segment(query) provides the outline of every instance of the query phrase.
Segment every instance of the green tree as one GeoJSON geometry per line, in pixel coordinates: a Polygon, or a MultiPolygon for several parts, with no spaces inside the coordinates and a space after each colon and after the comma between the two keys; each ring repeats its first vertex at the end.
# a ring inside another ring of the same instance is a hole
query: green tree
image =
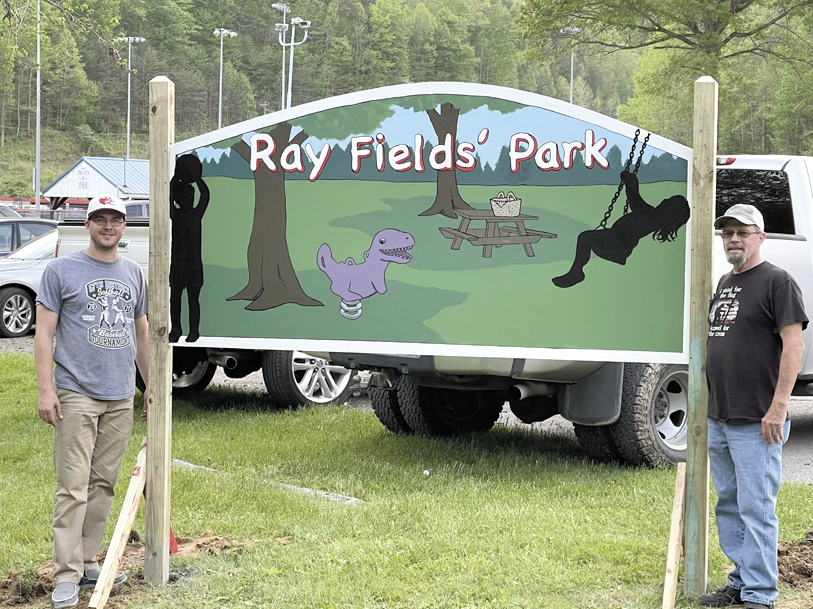
{"type": "Polygon", "coordinates": [[[721,62],[743,55],[774,56],[793,59],[793,32],[787,30],[791,17],[809,13],[813,0],[793,0],[786,2],[771,0],[732,0],[728,2],[707,2],[703,0],[637,0],[633,2],[618,2],[610,0],[527,0],[521,7],[520,29],[523,35],[533,41],[537,50],[544,50],[565,27],[578,44],[601,46],[613,50],[649,47],[668,50],[685,64],[691,63],[699,73],[718,77],[721,62]]]}
{"type": "Polygon", "coordinates": [[[435,13],[435,32],[436,56],[434,76],[429,80],[446,81],[474,82],[475,78],[475,72],[477,61],[475,50],[468,40],[466,3],[453,0],[447,0],[446,3],[438,3],[435,13]]]}
{"type": "Polygon", "coordinates": [[[785,65],[778,69],[778,85],[773,91],[773,99],[766,104],[767,121],[770,126],[770,140],[772,149],[789,154],[812,155],[813,151],[813,100],[810,95],[810,91],[813,86],[813,69],[807,66],[795,68],[785,65]]]}
{"type": "Polygon", "coordinates": [[[372,86],[382,86],[402,83],[409,80],[409,65],[408,42],[410,31],[410,15],[402,0],[379,0],[370,7],[370,25],[369,46],[367,50],[369,81],[372,86]]]}
{"type": "Polygon", "coordinates": [[[75,39],[66,30],[59,28],[50,32],[50,38],[53,42],[48,62],[43,68],[42,81],[43,125],[57,127],[76,126],[87,123],[89,117],[95,110],[99,101],[99,94],[97,85],[88,79],[83,68],[75,39]]]}
{"type": "Polygon", "coordinates": [[[518,65],[519,61],[516,37],[512,29],[512,19],[508,8],[498,0],[480,0],[471,4],[473,21],[470,36],[477,60],[476,75],[477,82],[517,88],[519,82],[518,65]]]}
{"type": "Polygon", "coordinates": [[[436,26],[434,17],[424,3],[419,2],[413,11],[413,21],[409,44],[410,71],[412,82],[422,82],[432,80],[434,76],[437,48],[435,38],[435,32],[436,26]]]}
{"type": "Polygon", "coordinates": [[[648,131],[652,131],[679,142],[687,143],[691,141],[693,124],[693,98],[686,93],[691,91],[692,83],[695,77],[690,70],[677,70],[670,54],[678,53],[674,51],[660,52],[651,48],[645,50],[633,77],[634,85],[634,96],[618,107],[618,116],[621,120],[638,126],[648,131]]]}
{"type": "Polygon", "coordinates": [[[6,40],[0,39],[0,147],[5,146],[6,130],[6,112],[10,107],[13,100],[15,65],[15,55],[13,46],[10,40],[6,40]]]}
{"type": "Polygon", "coordinates": [[[250,81],[246,75],[239,73],[231,61],[224,62],[223,87],[223,125],[233,124],[257,116],[257,107],[255,95],[250,81]]]}

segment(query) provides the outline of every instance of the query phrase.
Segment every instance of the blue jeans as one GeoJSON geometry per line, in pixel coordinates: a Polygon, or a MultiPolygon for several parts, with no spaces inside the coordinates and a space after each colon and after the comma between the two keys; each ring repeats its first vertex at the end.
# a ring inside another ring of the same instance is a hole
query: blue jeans
{"type": "MultiPolygon", "coordinates": [[[[762,437],[760,423],[724,423],[709,418],[708,423],[708,451],[712,478],[718,497],[715,510],[720,547],[736,568],[729,574],[728,585],[741,591],[742,600],[770,606],[778,595],[777,581],[778,575],[777,557],[778,521],[775,510],[777,495],[781,482],[782,460],[782,444],[769,445],[762,437]]],[[[784,426],[784,442],[788,437],[791,424],[788,420],[784,426]]]]}

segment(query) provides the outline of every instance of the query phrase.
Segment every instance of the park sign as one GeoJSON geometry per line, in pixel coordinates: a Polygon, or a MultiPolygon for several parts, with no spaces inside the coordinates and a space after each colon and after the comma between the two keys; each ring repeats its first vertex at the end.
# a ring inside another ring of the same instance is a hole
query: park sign
{"type": "Polygon", "coordinates": [[[507,88],[463,83],[424,83],[388,87],[329,98],[253,119],[174,144],[170,189],[172,228],[170,284],[173,323],[170,340],[204,347],[295,350],[335,352],[677,363],[688,361],[689,193],[690,149],[635,127],[555,99],[507,88]]]}

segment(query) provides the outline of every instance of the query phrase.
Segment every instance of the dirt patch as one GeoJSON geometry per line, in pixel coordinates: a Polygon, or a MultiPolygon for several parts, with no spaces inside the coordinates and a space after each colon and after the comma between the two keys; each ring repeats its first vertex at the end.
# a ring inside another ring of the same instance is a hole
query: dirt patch
{"type": "Polygon", "coordinates": [[[804,539],[795,542],[785,541],[780,542],[778,547],[779,581],[790,585],[794,587],[813,590],[813,530],[809,530],[805,535],[804,539]]]}
{"type": "MultiPolygon", "coordinates": [[[[19,570],[11,571],[6,579],[0,582],[0,607],[11,607],[42,606],[44,600],[50,606],[50,595],[54,587],[52,575],[52,561],[49,560],[38,568],[36,578],[19,570]]],[[[127,544],[122,560],[121,570],[127,573],[129,577],[128,581],[112,590],[105,607],[111,609],[120,609],[124,607],[123,598],[132,595],[133,591],[144,584],[143,573],[144,544],[136,541],[127,544]]],[[[178,553],[171,556],[190,558],[202,555],[221,555],[239,551],[246,545],[208,531],[195,538],[176,538],[178,545],[178,553]]],[[[92,594],[92,589],[80,592],[78,609],[87,608],[92,594]]],[[[189,579],[183,574],[178,577],[170,577],[171,582],[189,579]]],[[[107,548],[100,550],[98,558],[100,562],[104,560],[107,548]]]]}
{"type": "Polygon", "coordinates": [[[208,530],[200,536],[196,538],[176,538],[178,545],[178,553],[172,556],[187,557],[193,557],[201,555],[218,555],[230,553],[241,550],[245,545],[234,541],[226,537],[216,535],[210,530],[208,530]]]}

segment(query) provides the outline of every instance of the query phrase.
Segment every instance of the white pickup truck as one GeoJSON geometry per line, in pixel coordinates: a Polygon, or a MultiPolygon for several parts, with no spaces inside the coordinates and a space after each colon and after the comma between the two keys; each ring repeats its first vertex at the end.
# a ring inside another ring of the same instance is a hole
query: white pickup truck
{"type": "MultiPolygon", "coordinates": [[[[346,353],[305,353],[175,346],[175,390],[201,390],[208,385],[218,364],[230,377],[240,377],[262,368],[270,395],[282,404],[339,399],[349,388],[352,371],[370,371],[372,407],[381,422],[392,432],[437,435],[491,429],[507,400],[515,416],[528,423],[541,421],[558,414],[573,422],[580,445],[590,457],[602,461],[613,460],[659,468],[685,458],[687,441],[688,373],[683,365],[409,355],[346,353]]],[[[789,271],[801,286],[806,302],[813,304],[813,157],[769,156],[733,156],[718,158],[717,216],[734,203],[750,203],[760,208],[765,218],[768,237],[762,249],[765,258],[789,271]]],[[[137,220],[129,222],[118,251],[134,259],[146,270],[148,262],[148,223],[137,220]]],[[[59,257],[86,246],[87,234],[81,222],[69,221],[59,224],[59,257]]],[[[813,359],[806,350],[801,366],[796,394],[805,394],[813,378],[813,359]]],[[[718,240],[715,251],[714,281],[729,268],[718,240]]],[[[805,343],[810,344],[810,327],[805,331],[805,343]]]]}

